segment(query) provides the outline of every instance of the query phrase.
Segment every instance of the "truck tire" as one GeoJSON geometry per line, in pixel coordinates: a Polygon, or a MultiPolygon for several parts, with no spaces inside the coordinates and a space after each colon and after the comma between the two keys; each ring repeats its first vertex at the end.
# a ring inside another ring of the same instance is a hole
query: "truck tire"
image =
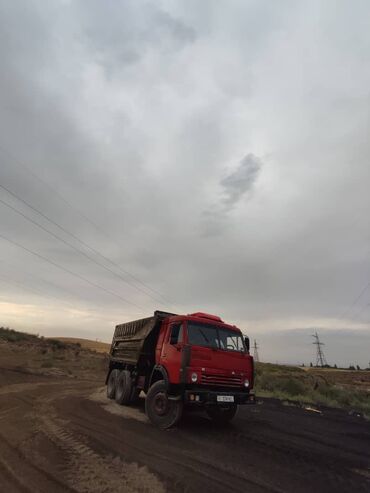
{"type": "Polygon", "coordinates": [[[119,374],[117,379],[115,397],[116,402],[121,405],[128,405],[131,400],[132,388],[132,384],[130,372],[127,370],[122,370],[119,374]]]}
{"type": "Polygon", "coordinates": [[[107,397],[110,399],[114,399],[115,397],[117,379],[119,374],[119,370],[118,369],[114,369],[110,372],[107,384],[107,397]]]}
{"type": "Polygon", "coordinates": [[[164,430],[174,426],[180,419],[182,414],[183,404],[182,400],[169,400],[167,393],[167,386],[164,380],[156,381],[149,389],[145,401],[145,410],[148,417],[153,424],[164,430]]]}
{"type": "Polygon", "coordinates": [[[220,425],[226,424],[231,421],[234,417],[236,413],[238,408],[237,404],[231,404],[226,407],[222,406],[211,406],[206,409],[207,415],[216,423],[220,425]]]}

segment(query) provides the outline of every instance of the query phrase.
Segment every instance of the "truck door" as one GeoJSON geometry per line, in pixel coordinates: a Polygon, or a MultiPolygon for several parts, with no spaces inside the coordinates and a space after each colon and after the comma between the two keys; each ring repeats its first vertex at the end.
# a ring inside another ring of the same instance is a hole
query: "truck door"
{"type": "Polygon", "coordinates": [[[163,365],[165,366],[168,372],[171,383],[180,383],[181,354],[181,350],[183,343],[183,323],[179,322],[175,322],[170,324],[166,335],[161,357],[163,365]]]}

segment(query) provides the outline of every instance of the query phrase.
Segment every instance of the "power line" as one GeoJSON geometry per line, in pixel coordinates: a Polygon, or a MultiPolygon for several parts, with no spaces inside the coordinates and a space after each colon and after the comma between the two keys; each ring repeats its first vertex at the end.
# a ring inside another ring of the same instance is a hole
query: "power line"
{"type": "Polygon", "coordinates": [[[347,315],[362,297],[367,290],[370,286],[370,280],[361,290],[360,292],[355,298],[349,308],[345,309],[341,316],[340,315],[339,319],[344,319],[347,315]]]}
{"type": "MultiPolygon", "coordinates": [[[[26,292],[30,292],[35,294],[40,297],[40,296],[44,298],[46,294],[39,290],[25,286],[21,283],[7,279],[2,276],[0,276],[0,282],[15,286],[21,289],[26,292]]],[[[46,295],[47,298],[53,299],[58,301],[58,302],[62,301],[60,299],[54,296],[46,295]]],[[[63,303],[67,304],[73,308],[75,308],[75,306],[67,301],[63,300],[63,303]]]]}
{"type": "Polygon", "coordinates": [[[103,287],[88,279],[80,275],[75,273],[67,268],[64,267],[42,255],[10,239],[4,235],[0,233],[0,238],[37,257],[54,266],[63,271],[68,273],[73,276],[96,288],[101,290],[123,301],[128,304],[132,305],[141,310],[145,311],[143,307],[140,306],[135,303],[128,300],[123,297],[115,292],[103,287]]]}
{"type": "Polygon", "coordinates": [[[26,170],[33,178],[37,180],[58,196],[60,200],[64,202],[67,205],[73,210],[78,213],[81,217],[95,227],[97,230],[106,234],[97,224],[88,217],[79,209],[73,205],[66,199],[63,196],[56,188],[52,186],[46,181],[38,175],[27,166],[18,159],[11,153],[0,144],[0,150],[5,154],[11,158],[18,167],[26,170]]]}
{"type": "MultiPolygon", "coordinates": [[[[90,260],[108,271],[130,286],[145,294],[154,300],[163,303],[163,301],[158,299],[140,287],[128,281],[119,274],[103,264],[97,261],[92,257],[44,227],[21,212],[6,202],[0,199],[0,202],[34,224],[81,254],[90,260]]],[[[106,257],[95,249],[54,221],[46,215],[13,192],[4,186],[0,184],[0,188],[6,191],[6,192],[17,200],[25,205],[62,231],[76,240],[86,248],[87,248],[111,264],[117,267],[127,275],[129,275],[117,264],[106,257]]]]}
{"type": "Polygon", "coordinates": [[[359,316],[366,308],[370,306],[370,302],[366,304],[361,307],[360,310],[356,311],[358,312],[354,314],[352,318],[352,321],[356,320],[359,316]]]}
{"type": "Polygon", "coordinates": [[[103,268],[117,277],[130,286],[132,286],[125,279],[114,271],[103,264],[97,261],[92,257],[62,238],[29,217],[5,201],[0,198],[0,203],[2,204],[28,221],[35,225],[39,228],[69,247],[76,251],[97,265],[103,268]]]}
{"type": "MultiPolygon", "coordinates": [[[[73,300],[75,298],[75,294],[71,290],[67,290],[66,288],[54,283],[39,276],[36,279],[34,273],[31,275],[26,273],[24,269],[22,271],[22,280],[25,280],[27,278],[32,282],[36,280],[47,286],[48,291],[57,289],[58,293],[58,297],[54,295],[54,299],[61,300],[59,292],[61,292],[65,295],[72,296],[73,300]]],[[[45,290],[37,289],[41,295],[45,295],[45,290]]],[[[75,308],[77,308],[77,305],[73,305],[68,301],[69,304],[75,308]]],[[[14,284],[18,282],[17,280],[13,280],[14,284]]],[[[0,259],[1,264],[5,263],[0,259]]],[[[5,280],[4,276],[1,277],[5,280]]],[[[9,279],[9,275],[8,277],[7,279],[9,279]]],[[[18,284],[21,285],[21,283],[18,284]]]]}
{"type": "MultiPolygon", "coordinates": [[[[159,296],[168,303],[173,304],[170,300],[166,299],[160,292],[147,285],[135,276],[123,269],[121,266],[105,256],[72,233],[62,227],[54,221],[22,199],[18,197],[12,192],[3,186],[0,185],[2,188],[22,202],[56,226],[75,239],[108,262],[113,265],[126,275],[147,289],[159,296]]],[[[30,169],[25,164],[21,163],[18,159],[2,146],[0,144],[0,150],[11,158],[15,163],[19,167],[26,170],[28,173],[50,190],[81,217],[86,221],[93,225],[98,231],[106,236],[110,236],[92,220],[84,214],[75,206],[65,199],[56,188],[52,186],[30,169]]],[[[116,245],[120,248],[120,246],[113,240],[116,245]]],[[[140,289],[137,286],[133,285],[136,289],[140,289]]]]}

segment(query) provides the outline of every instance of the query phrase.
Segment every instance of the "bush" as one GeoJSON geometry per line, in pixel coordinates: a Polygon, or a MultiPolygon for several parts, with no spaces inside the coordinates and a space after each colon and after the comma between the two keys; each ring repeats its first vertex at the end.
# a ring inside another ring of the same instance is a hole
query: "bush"
{"type": "Polygon", "coordinates": [[[304,384],[297,379],[290,377],[286,377],[279,375],[272,375],[268,373],[266,374],[262,374],[258,379],[257,377],[256,387],[263,390],[273,392],[277,391],[285,394],[289,396],[295,396],[299,395],[304,394],[305,390],[304,384]]]}
{"type": "Polygon", "coordinates": [[[67,344],[57,339],[48,339],[48,342],[51,344],[53,352],[55,350],[63,350],[67,348],[67,344]]]}
{"type": "Polygon", "coordinates": [[[0,338],[9,342],[17,342],[30,341],[32,342],[40,340],[38,339],[40,338],[36,335],[19,332],[12,329],[1,327],[0,328],[0,338]]]}
{"type": "Polygon", "coordinates": [[[288,395],[295,396],[299,395],[304,394],[305,390],[305,387],[303,383],[296,379],[290,378],[284,378],[286,379],[281,379],[280,382],[279,386],[280,390],[287,393],[288,395]]]}

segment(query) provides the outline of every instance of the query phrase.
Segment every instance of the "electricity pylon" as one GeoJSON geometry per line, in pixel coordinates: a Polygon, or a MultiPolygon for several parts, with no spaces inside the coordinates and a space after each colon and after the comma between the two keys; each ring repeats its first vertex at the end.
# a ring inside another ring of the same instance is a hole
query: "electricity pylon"
{"type": "Polygon", "coordinates": [[[322,367],[327,366],[327,363],[322,347],[324,344],[319,339],[319,335],[318,337],[317,331],[314,332],[316,333],[311,336],[316,340],[312,343],[317,346],[316,357],[316,366],[318,367],[322,367]]]}
{"type": "Polygon", "coordinates": [[[254,344],[253,347],[254,351],[253,356],[255,362],[259,362],[259,360],[258,347],[259,347],[256,340],[254,340],[254,344]]]}

